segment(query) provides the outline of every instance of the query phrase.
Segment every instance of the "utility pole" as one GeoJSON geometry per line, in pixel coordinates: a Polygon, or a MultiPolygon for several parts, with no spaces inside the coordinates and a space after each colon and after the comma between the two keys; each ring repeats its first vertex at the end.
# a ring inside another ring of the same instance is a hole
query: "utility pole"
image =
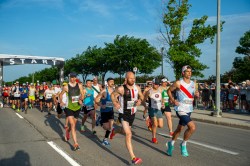
{"type": "Polygon", "coordinates": [[[219,115],[221,114],[220,105],[220,23],[221,25],[220,18],[220,0],[217,0],[217,29],[216,46],[216,112],[214,112],[214,116],[218,117],[222,117],[219,115]]]}

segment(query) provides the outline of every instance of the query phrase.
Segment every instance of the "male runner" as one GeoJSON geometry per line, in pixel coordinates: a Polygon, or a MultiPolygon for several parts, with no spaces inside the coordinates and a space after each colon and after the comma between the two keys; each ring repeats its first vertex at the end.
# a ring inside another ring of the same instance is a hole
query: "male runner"
{"type": "Polygon", "coordinates": [[[29,101],[29,105],[30,109],[34,108],[35,97],[36,89],[33,83],[31,83],[29,89],[29,97],[28,95],[29,101]]]}
{"type": "MultiPolygon", "coordinates": [[[[131,126],[132,126],[135,116],[137,109],[136,105],[137,106],[141,105],[141,103],[144,97],[139,86],[135,85],[135,76],[133,72],[130,71],[126,73],[126,84],[118,87],[111,95],[111,98],[115,109],[116,108],[119,112],[119,118],[118,118],[121,124],[126,136],[125,139],[126,146],[128,150],[132,160],[133,165],[134,164],[138,164],[142,163],[142,159],[140,158],[135,157],[135,155],[133,151],[133,147],[131,142],[132,136],[131,126]]],[[[116,132],[114,128],[110,136],[111,140],[116,132]]]]}
{"type": "Polygon", "coordinates": [[[13,90],[14,98],[14,102],[13,109],[16,109],[17,107],[17,112],[21,111],[20,110],[20,89],[19,82],[17,81],[15,86],[13,90]]]}
{"type": "MultiPolygon", "coordinates": [[[[102,89],[102,85],[98,83],[98,79],[99,78],[95,77],[93,79],[92,87],[94,91],[94,100],[96,98],[99,93],[100,93],[102,89]]],[[[94,105],[95,111],[94,115],[96,120],[96,112],[98,109],[98,104],[95,103],[94,105]]],[[[101,116],[99,115],[96,121],[96,126],[98,126],[100,122],[101,118],[101,116]]]]}
{"type": "Polygon", "coordinates": [[[160,128],[164,127],[163,126],[163,121],[161,109],[164,108],[164,104],[162,98],[162,91],[159,87],[160,83],[160,80],[156,78],[152,81],[153,85],[152,88],[148,89],[147,90],[145,96],[144,95],[144,100],[148,98],[149,106],[149,116],[151,120],[152,124],[152,143],[158,143],[158,142],[156,138],[156,133],[157,127],[160,128]]]}
{"type": "Polygon", "coordinates": [[[100,105],[101,119],[101,123],[104,130],[106,130],[105,138],[103,140],[102,144],[106,146],[109,146],[110,144],[108,141],[109,136],[111,132],[113,126],[114,120],[113,104],[111,98],[111,94],[114,90],[114,79],[112,78],[108,78],[107,80],[107,84],[106,89],[104,89],[99,93],[95,99],[95,102],[100,105]]]}
{"type": "Polygon", "coordinates": [[[82,91],[84,91],[85,97],[83,101],[83,105],[82,110],[84,113],[84,115],[82,119],[81,131],[85,131],[86,129],[85,123],[88,116],[90,116],[92,120],[92,133],[95,134],[96,134],[95,128],[96,122],[95,110],[94,103],[94,89],[92,87],[92,81],[90,80],[86,80],[86,88],[82,91]]]}
{"type": "Polygon", "coordinates": [[[183,142],[180,144],[181,154],[181,155],[185,157],[189,156],[186,146],[186,144],[188,140],[195,131],[195,124],[191,119],[190,117],[193,110],[193,106],[194,96],[198,97],[199,96],[199,92],[195,88],[195,83],[191,80],[192,70],[190,66],[187,65],[182,67],[182,74],[183,78],[174,82],[170,87],[167,92],[170,100],[175,106],[174,108],[179,119],[179,123],[177,128],[174,132],[172,139],[172,140],[166,143],[167,149],[167,155],[172,156],[172,152],[174,149],[174,144],[181,132],[184,128],[186,126],[188,127],[184,134],[183,142]],[[177,100],[173,97],[172,93],[175,89],[176,90],[177,100]]]}
{"type": "Polygon", "coordinates": [[[77,118],[79,117],[80,109],[81,111],[82,100],[83,100],[85,95],[83,89],[83,88],[80,84],[76,83],[76,73],[70,73],[69,78],[70,76],[70,80],[67,86],[64,86],[61,94],[60,95],[60,106],[63,107],[66,105],[65,101],[62,100],[63,98],[64,93],[67,93],[68,99],[68,103],[65,109],[66,119],[67,117],[70,124],[70,129],[69,127],[65,128],[66,132],[66,136],[70,134],[69,133],[71,130],[72,136],[74,143],[74,151],[78,150],[80,149],[79,145],[77,141],[76,132],[76,128],[77,118]]]}
{"type": "Polygon", "coordinates": [[[51,115],[52,106],[54,94],[54,91],[52,85],[48,85],[48,89],[47,90],[46,89],[44,93],[45,101],[47,105],[48,113],[48,115],[51,115]]]}
{"type": "Polygon", "coordinates": [[[28,94],[29,90],[26,84],[24,82],[23,85],[20,89],[21,97],[21,106],[23,112],[24,110],[26,115],[27,114],[28,104],[28,94]]]}

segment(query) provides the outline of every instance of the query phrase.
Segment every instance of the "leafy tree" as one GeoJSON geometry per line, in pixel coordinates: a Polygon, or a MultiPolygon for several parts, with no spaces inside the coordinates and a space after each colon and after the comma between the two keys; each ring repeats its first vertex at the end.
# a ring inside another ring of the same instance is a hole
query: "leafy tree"
{"type": "Polygon", "coordinates": [[[159,52],[155,48],[150,45],[146,39],[141,39],[133,37],[129,37],[126,35],[121,37],[117,35],[113,43],[105,43],[105,53],[109,59],[109,63],[111,64],[110,69],[110,71],[114,73],[123,74],[128,71],[133,71],[133,68],[136,67],[139,69],[138,73],[150,74],[151,73],[160,65],[161,61],[161,56],[159,52]]]}
{"type": "Polygon", "coordinates": [[[237,47],[235,51],[236,53],[241,54],[248,55],[246,56],[250,57],[250,30],[246,32],[245,32],[244,36],[240,38],[239,42],[240,46],[237,47]]]}
{"type": "MultiPolygon", "coordinates": [[[[195,76],[204,77],[201,71],[208,68],[208,66],[201,63],[198,59],[202,53],[200,49],[196,45],[203,43],[206,39],[210,39],[211,43],[212,43],[217,30],[216,25],[212,26],[205,24],[209,16],[204,16],[198,19],[194,19],[192,27],[187,38],[186,39],[180,34],[184,33],[184,29],[182,32],[183,21],[187,18],[189,9],[191,6],[188,2],[188,0],[169,0],[164,13],[163,17],[164,31],[160,30],[163,40],[169,47],[165,55],[169,64],[173,67],[176,79],[180,78],[181,74],[181,70],[182,66],[187,65],[187,64],[191,66],[193,70],[193,75],[195,76]]],[[[224,21],[220,24],[223,25],[224,21]]]]}

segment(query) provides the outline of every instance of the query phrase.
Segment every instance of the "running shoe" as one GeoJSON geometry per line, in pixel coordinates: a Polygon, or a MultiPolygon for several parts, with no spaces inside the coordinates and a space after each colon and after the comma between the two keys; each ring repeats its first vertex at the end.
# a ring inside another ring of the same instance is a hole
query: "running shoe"
{"type": "Polygon", "coordinates": [[[145,115],[143,113],[143,119],[145,122],[146,118],[145,115]]]}
{"type": "Polygon", "coordinates": [[[74,144],[74,151],[76,151],[80,149],[79,145],[78,144],[74,144]]]}
{"type": "Polygon", "coordinates": [[[102,145],[109,146],[110,146],[110,144],[107,139],[104,139],[102,143],[102,145]]]}
{"type": "Polygon", "coordinates": [[[81,132],[87,131],[86,130],[86,126],[85,125],[81,125],[81,132]]]}
{"type": "Polygon", "coordinates": [[[172,145],[171,141],[170,141],[166,143],[167,150],[167,154],[168,156],[172,156],[172,151],[174,150],[174,146],[172,145]]]}
{"type": "Polygon", "coordinates": [[[140,158],[136,158],[135,156],[132,160],[132,164],[136,164],[134,165],[141,164],[142,163],[142,159],[140,158]]]}
{"type": "Polygon", "coordinates": [[[152,138],[152,143],[158,144],[158,142],[156,138],[152,138]]]}
{"type": "Polygon", "coordinates": [[[115,128],[113,127],[110,135],[110,139],[114,139],[113,138],[115,135],[115,128]]]}
{"type": "Polygon", "coordinates": [[[70,138],[69,128],[67,127],[65,127],[65,141],[68,141],[70,138]]]}
{"type": "Polygon", "coordinates": [[[17,112],[20,112],[20,109],[18,107],[17,112]]]}
{"type": "Polygon", "coordinates": [[[185,157],[188,157],[189,156],[186,146],[183,146],[181,142],[180,146],[181,150],[181,155],[185,157]]]}
{"type": "Polygon", "coordinates": [[[51,115],[50,111],[48,114],[49,115],[51,115]]]}
{"type": "Polygon", "coordinates": [[[168,134],[172,137],[174,133],[175,132],[171,132],[168,134]]]}

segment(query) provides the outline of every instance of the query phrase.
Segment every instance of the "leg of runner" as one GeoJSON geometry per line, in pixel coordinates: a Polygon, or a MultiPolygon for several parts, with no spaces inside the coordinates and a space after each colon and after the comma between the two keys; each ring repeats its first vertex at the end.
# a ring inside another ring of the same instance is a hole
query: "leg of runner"
{"type": "Polygon", "coordinates": [[[82,120],[81,130],[82,132],[86,131],[86,128],[85,123],[88,116],[89,115],[84,113],[82,120]]]}
{"type": "Polygon", "coordinates": [[[90,113],[90,116],[92,120],[92,133],[95,134],[96,134],[95,128],[96,122],[96,110],[92,110],[90,113]]]}
{"type": "Polygon", "coordinates": [[[76,132],[76,125],[77,119],[73,117],[75,116],[68,116],[68,118],[71,128],[70,126],[71,130],[72,136],[74,143],[74,149],[75,151],[80,149],[79,145],[77,141],[76,132]]]}
{"type": "Polygon", "coordinates": [[[168,129],[169,129],[170,136],[173,136],[173,130],[172,127],[173,129],[172,124],[172,116],[171,112],[166,112],[165,110],[164,114],[167,120],[168,129]]]}

